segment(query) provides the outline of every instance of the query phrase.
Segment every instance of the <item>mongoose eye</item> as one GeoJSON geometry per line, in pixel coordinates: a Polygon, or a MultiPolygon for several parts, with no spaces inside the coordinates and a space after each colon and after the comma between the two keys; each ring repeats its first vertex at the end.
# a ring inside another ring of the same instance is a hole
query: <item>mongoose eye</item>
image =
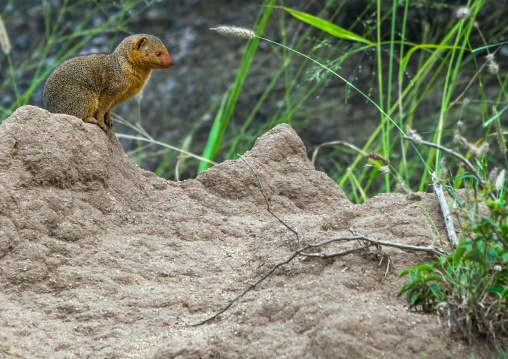
{"type": "Polygon", "coordinates": [[[156,52],[156,56],[159,57],[161,56],[161,52],[156,52]]]}

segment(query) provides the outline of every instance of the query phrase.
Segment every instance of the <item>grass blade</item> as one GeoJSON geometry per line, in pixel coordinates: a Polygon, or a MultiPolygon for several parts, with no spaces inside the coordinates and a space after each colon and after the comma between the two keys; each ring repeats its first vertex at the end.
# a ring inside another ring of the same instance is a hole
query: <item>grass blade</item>
{"type": "Polygon", "coordinates": [[[347,40],[365,43],[371,46],[376,44],[354,33],[338,26],[325,20],[303,12],[298,11],[285,7],[282,8],[292,15],[300,20],[305,22],[313,26],[334,36],[347,40]]]}
{"type": "Polygon", "coordinates": [[[487,127],[497,118],[508,108],[508,106],[506,106],[494,116],[492,117],[484,123],[483,127],[487,127]]]}
{"type": "MultiPolygon", "coordinates": [[[[213,156],[213,150],[216,143],[221,141],[220,140],[219,136],[221,124],[221,120],[223,117],[224,111],[230,91],[228,90],[224,95],[220,106],[209,134],[209,138],[204,150],[203,151],[203,157],[209,159],[213,156]]],[[[198,174],[210,167],[208,163],[203,161],[199,163],[198,174]]]]}
{"type": "MultiPolygon", "coordinates": [[[[233,114],[235,106],[247,75],[253,58],[260,40],[259,36],[251,40],[249,40],[243,57],[230,95],[223,116],[220,121],[220,125],[218,130],[214,135],[210,134],[205,148],[210,148],[208,160],[213,160],[218,150],[224,134],[227,128],[229,121],[233,114]]],[[[266,9],[260,20],[256,31],[258,35],[262,33],[270,16],[275,0],[265,0],[263,7],[266,9]]],[[[205,169],[210,167],[210,165],[205,163],[201,163],[199,169],[199,173],[205,169]]]]}

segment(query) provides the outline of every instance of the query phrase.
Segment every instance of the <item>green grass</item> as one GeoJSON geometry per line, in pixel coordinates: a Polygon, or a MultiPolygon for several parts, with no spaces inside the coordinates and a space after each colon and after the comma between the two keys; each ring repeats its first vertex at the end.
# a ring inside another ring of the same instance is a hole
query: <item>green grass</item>
{"type": "MultiPolygon", "coordinates": [[[[401,142],[402,128],[407,124],[412,125],[415,115],[437,89],[441,90],[441,109],[434,115],[437,120],[431,128],[434,142],[441,143],[446,130],[446,120],[456,107],[450,106],[461,67],[473,60],[469,39],[473,27],[471,21],[453,19],[445,32],[434,34],[435,39],[425,38],[426,43],[415,43],[404,40],[408,19],[409,1],[403,4],[402,21],[396,13],[399,7],[396,1],[392,2],[390,8],[384,9],[380,1],[370,2],[366,9],[371,9],[376,16],[375,26],[368,29],[361,35],[313,15],[292,9],[284,8],[291,15],[337,38],[337,43],[323,59],[318,62],[316,53],[323,34],[314,37],[315,42],[305,54],[298,49],[310,47],[302,40],[310,37],[307,29],[292,49],[283,43],[276,45],[283,48],[281,68],[274,72],[273,80],[253,108],[251,115],[242,124],[240,130],[231,127],[232,137],[223,141],[224,128],[231,118],[231,112],[215,119],[222,127],[218,137],[213,130],[208,141],[213,143],[215,155],[215,150],[229,146],[225,158],[235,158],[236,153],[249,148],[256,137],[277,124],[284,122],[292,124],[296,127],[302,126],[300,119],[294,120],[305,104],[329,78],[316,70],[315,82],[304,80],[301,75],[312,61],[343,81],[349,91],[354,90],[377,108],[380,118],[379,124],[365,141],[363,148],[364,152],[377,152],[390,159],[394,153],[397,160],[402,157],[393,169],[412,188],[418,182],[416,189],[425,190],[429,180],[429,174],[439,169],[440,159],[433,149],[422,155],[401,142]],[[376,75],[377,87],[362,91],[335,71],[345,59],[371,50],[375,50],[377,71],[376,75]],[[277,109],[271,121],[260,128],[249,128],[257,112],[270,97],[270,93],[280,76],[284,76],[285,94],[281,101],[284,105],[277,109]],[[306,58],[299,68],[291,72],[287,67],[294,59],[295,53],[306,58]],[[386,34],[382,33],[383,22],[390,22],[390,31],[386,34]],[[374,90],[377,94],[377,98],[370,96],[374,90]],[[347,46],[348,52],[339,49],[347,46]],[[395,33],[403,35],[397,39],[395,33]],[[408,78],[409,71],[415,73],[408,78]]],[[[341,173],[336,178],[339,185],[348,188],[348,183],[360,184],[364,192],[370,195],[380,192],[388,192],[396,186],[398,180],[388,174],[378,175],[379,166],[357,170],[357,166],[366,160],[361,155],[348,163],[347,168],[338,166],[341,173]]],[[[233,84],[233,89],[239,89],[245,76],[243,62],[250,64],[255,53],[246,51],[249,57],[242,60],[237,83],[233,84]]],[[[484,2],[478,1],[471,4],[473,15],[480,10],[484,2]]],[[[335,178],[334,168],[324,169],[335,178]]],[[[268,38],[256,37],[265,41],[274,42],[268,38]]],[[[333,4],[327,4],[331,7],[322,9],[329,11],[333,4]]],[[[507,86],[503,83],[501,91],[507,86]]],[[[201,165],[201,170],[207,166],[201,165]]],[[[205,152],[204,157],[210,156],[205,152]]]]}
{"type": "MultiPolygon", "coordinates": [[[[221,116],[217,116],[213,126],[207,143],[203,152],[203,157],[213,160],[218,150],[227,127],[230,120],[233,115],[238,98],[241,91],[259,42],[259,38],[256,38],[251,41],[248,44],[241,62],[235,82],[232,87],[231,93],[229,94],[227,103],[225,107],[221,106],[220,113],[221,116]]],[[[263,11],[259,14],[255,25],[258,33],[262,33],[270,16],[275,0],[265,0],[263,4],[263,11]]],[[[210,166],[208,162],[201,162],[198,169],[198,174],[210,166]]]]}

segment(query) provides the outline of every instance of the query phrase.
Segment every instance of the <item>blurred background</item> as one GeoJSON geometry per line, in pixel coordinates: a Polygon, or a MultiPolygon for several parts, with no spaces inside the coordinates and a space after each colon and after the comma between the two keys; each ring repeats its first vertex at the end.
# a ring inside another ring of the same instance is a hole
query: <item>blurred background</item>
{"type": "MultiPolygon", "coordinates": [[[[109,1],[99,0],[0,0],[0,11],[11,45],[10,53],[0,52],[0,112],[2,121],[18,106],[28,104],[42,107],[42,91],[45,80],[53,68],[69,57],[94,53],[110,53],[125,36],[136,33],[154,34],[164,41],[176,65],[167,70],[154,70],[142,94],[117,106],[112,113],[122,118],[114,124],[116,134],[143,137],[145,141],[121,138],[124,149],[138,165],[170,180],[192,178],[198,174],[199,161],[154,143],[158,141],[202,155],[207,144],[216,141],[216,162],[235,158],[252,147],[256,138],[279,123],[289,123],[303,139],[310,157],[319,145],[331,141],[345,141],[368,152],[380,153],[390,161],[389,174],[378,172],[387,163],[367,159],[349,146],[336,144],[320,147],[314,164],[340,184],[352,200],[360,202],[377,193],[392,191],[402,182],[409,188],[426,191],[429,178],[425,176],[425,164],[413,150],[402,142],[394,123],[403,128],[407,123],[430,141],[437,139],[452,146],[457,127],[472,144],[487,137],[490,131],[481,125],[507,104],[506,85],[508,42],[507,1],[469,1],[469,9],[475,24],[457,12],[467,1],[309,1],[287,0],[270,1],[138,0],[109,1]],[[275,44],[262,40],[252,49],[252,41],[222,36],[208,28],[222,24],[235,25],[257,30],[262,22],[264,27],[262,35],[307,55],[340,75],[342,79],[325,70],[318,64],[275,44]],[[321,18],[372,42],[372,46],[325,32],[294,17],[283,6],[321,18]],[[222,125],[224,136],[213,139],[212,127],[221,125],[227,111],[232,115],[222,125]],[[395,121],[390,123],[366,97],[377,103],[395,121]],[[440,44],[441,48],[416,48],[416,44],[440,44]],[[487,64],[485,56],[495,52],[495,64],[487,64]],[[497,42],[502,45],[477,51],[472,51],[497,42]],[[414,51],[406,64],[401,60],[410,50],[414,51]],[[233,102],[229,94],[237,92],[238,98],[233,102]],[[462,45],[467,51],[457,51],[462,45]]],[[[438,158],[424,148],[422,152],[427,165],[439,168],[438,158]]]]}

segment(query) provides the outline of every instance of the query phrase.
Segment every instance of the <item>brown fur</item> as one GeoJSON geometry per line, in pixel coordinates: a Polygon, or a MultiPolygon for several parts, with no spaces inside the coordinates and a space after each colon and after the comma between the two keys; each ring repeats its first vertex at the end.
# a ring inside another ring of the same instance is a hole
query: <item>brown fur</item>
{"type": "Polygon", "coordinates": [[[149,77],[151,70],[171,67],[174,63],[163,43],[155,36],[142,34],[129,36],[120,43],[112,54],[95,54],[77,57],[68,60],[59,65],[52,73],[45,84],[43,96],[45,108],[54,113],[64,113],[81,118],[84,122],[95,123],[106,131],[112,126],[113,122],[110,111],[114,107],[120,103],[129,99],[141,91],[149,77]]]}

